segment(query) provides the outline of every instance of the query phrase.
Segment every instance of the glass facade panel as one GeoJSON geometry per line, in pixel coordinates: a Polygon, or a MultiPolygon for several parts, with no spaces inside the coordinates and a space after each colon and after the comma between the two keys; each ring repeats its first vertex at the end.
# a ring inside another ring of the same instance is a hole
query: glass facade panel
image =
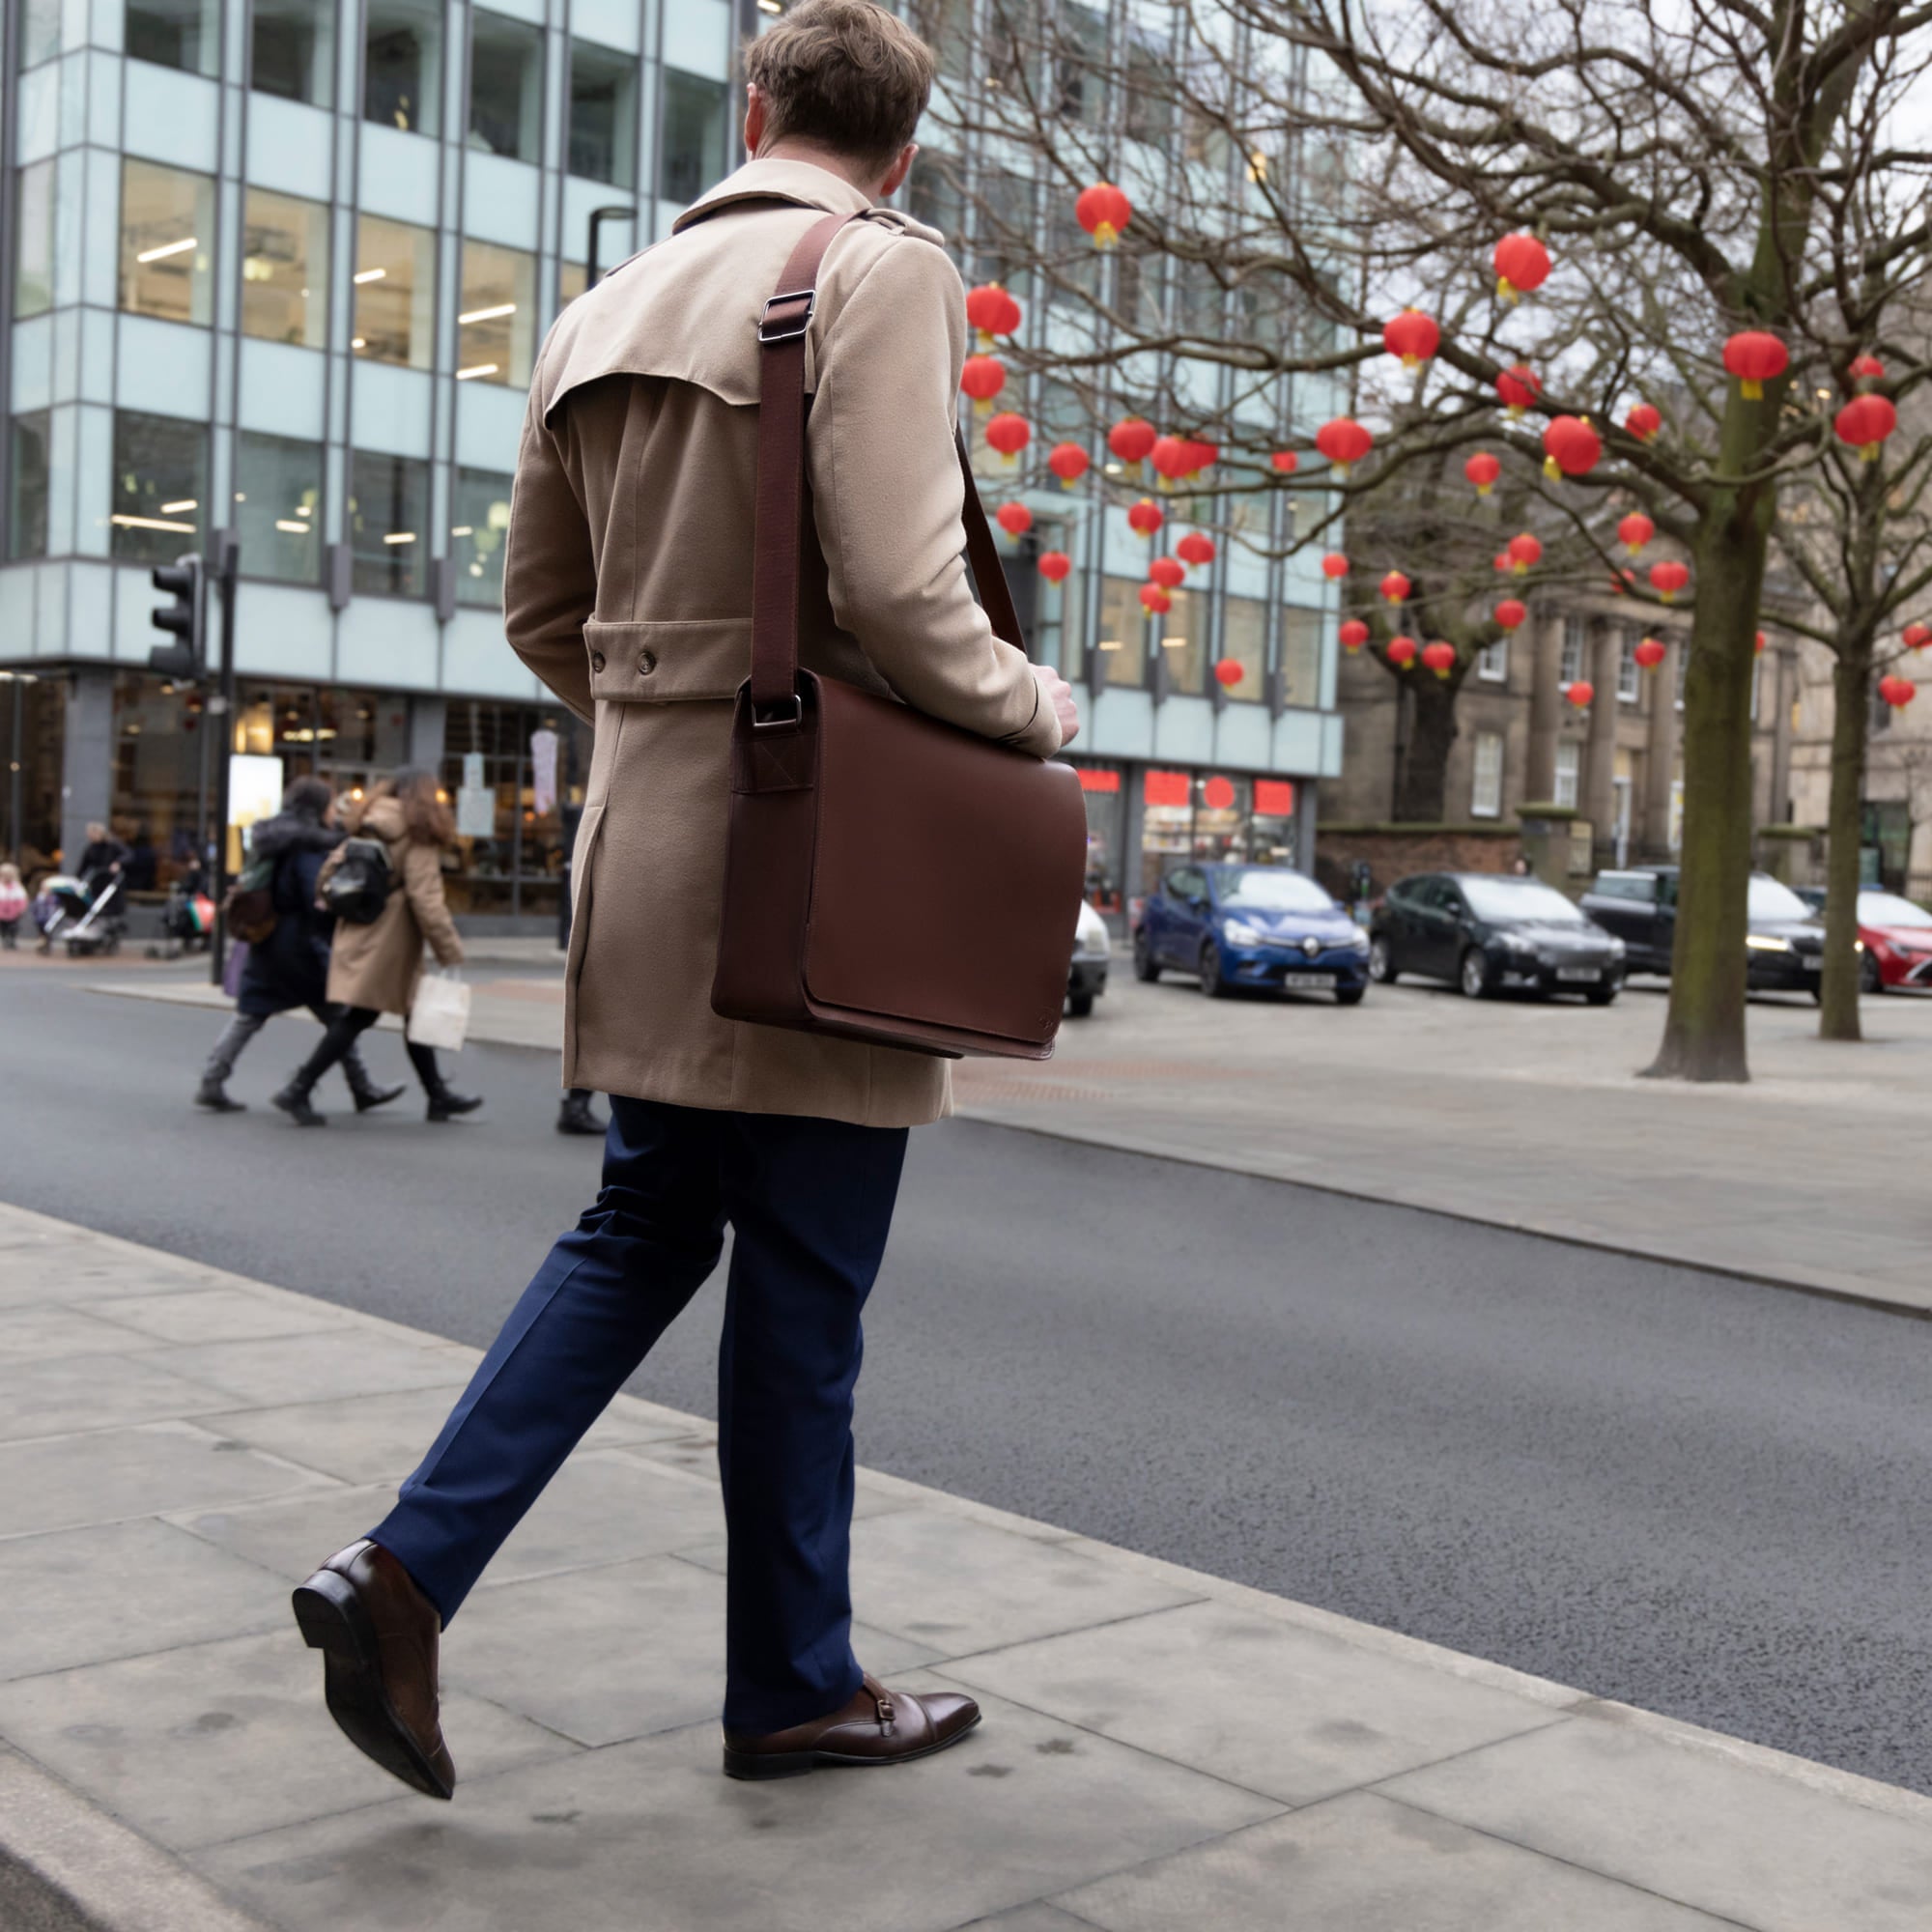
{"type": "Polygon", "coordinates": [[[662,74],[663,124],[660,139],[660,193],[663,198],[688,204],[724,176],[727,169],[729,94],[725,84],[668,69],[662,74]]]}
{"type": "Polygon", "coordinates": [[[14,315],[19,320],[46,312],[52,305],[54,202],[56,161],[51,157],[21,169],[16,180],[16,236],[14,315]]]}
{"type": "Polygon", "coordinates": [[[1231,701],[1260,703],[1265,699],[1265,658],[1266,606],[1260,600],[1230,595],[1225,601],[1223,618],[1224,632],[1220,658],[1239,664],[1243,672],[1239,680],[1225,690],[1231,701]]]}
{"type": "Polygon", "coordinates": [[[535,292],[536,259],[532,254],[467,239],[462,253],[462,301],[458,316],[457,378],[523,387],[529,382],[535,336],[535,292]]]}
{"type": "Polygon", "coordinates": [[[1288,606],[1281,612],[1280,668],[1282,680],[1282,703],[1289,706],[1314,707],[1318,704],[1320,688],[1321,641],[1324,619],[1321,611],[1288,606]]]}
{"type": "Polygon", "coordinates": [[[950,243],[957,242],[962,232],[963,196],[955,174],[956,164],[945,154],[921,150],[903,189],[907,210],[913,218],[940,232],[950,243]]]}
{"type": "Polygon", "coordinates": [[[321,515],[325,469],[324,452],[321,444],[243,430],[238,439],[233,525],[241,538],[240,569],[247,577],[312,584],[319,581],[321,566],[321,515]]]}
{"type": "Polygon", "coordinates": [[[1105,679],[1109,687],[1139,688],[1144,683],[1146,616],[1139,600],[1140,581],[1108,576],[1101,579],[1096,648],[1106,656],[1105,679]]]}
{"type": "Polygon", "coordinates": [[[567,169],[573,175],[628,188],[635,186],[637,144],[638,57],[581,41],[572,41],[570,50],[570,92],[567,169]]]}
{"type": "Polygon", "coordinates": [[[43,411],[14,416],[11,425],[10,467],[12,500],[9,506],[7,554],[11,561],[46,555],[48,543],[49,440],[49,415],[43,411]]]}
{"type": "Polygon", "coordinates": [[[126,0],[125,51],[130,57],[200,74],[214,76],[219,71],[220,28],[220,0],[126,0]]]}
{"type": "Polygon", "coordinates": [[[460,603],[500,609],[502,598],[503,545],[509,523],[512,477],[504,473],[463,468],[456,471],[453,494],[450,554],[456,566],[456,593],[460,603]]]}
{"type": "Polygon", "coordinates": [[[252,755],[278,755],[284,763],[285,781],[314,774],[328,779],[341,797],[358,796],[373,780],[408,762],[409,700],[395,694],[245,679],[239,688],[232,750],[252,755]]]}
{"type": "Polygon", "coordinates": [[[124,311],[204,327],[212,322],[214,183],[210,177],[130,158],[123,160],[120,250],[119,305],[124,311]]]}
{"type": "Polygon", "coordinates": [[[471,14],[469,146],[533,164],[541,159],[543,60],[543,32],[539,26],[478,9],[471,14]]]}
{"type": "Polygon", "coordinates": [[[1197,696],[1204,691],[1208,643],[1208,628],[1212,618],[1208,597],[1182,588],[1171,592],[1171,609],[1157,619],[1160,655],[1172,692],[1197,696]]]}
{"type": "Polygon", "coordinates": [[[23,70],[33,68],[57,55],[61,50],[62,0],[25,0],[20,18],[20,59],[23,70]]]}
{"type": "Polygon", "coordinates": [[[560,707],[458,700],[447,707],[441,779],[451,798],[468,788],[494,795],[493,833],[460,838],[458,867],[444,879],[451,909],[469,914],[555,913],[571,837],[580,814],[589,767],[590,730],[560,707]]]}
{"type": "Polygon", "coordinates": [[[357,217],[353,350],[370,359],[422,369],[432,367],[436,274],[436,236],[431,230],[366,214],[357,217]]]}
{"type": "Polygon", "coordinates": [[[201,841],[207,794],[204,747],[205,700],[201,693],[141,671],[117,675],[112,699],[114,757],[109,826],[130,850],[122,874],[131,900],[158,901],[172,879],[194,863],[201,841]]]}
{"type": "Polygon", "coordinates": [[[585,292],[587,285],[587,267],[584,263],[560,260],[558,266],[558,307],[567,304],[585,292]]]}
{"type": "Polygon", "coordinates": [[[352,454],[350,516],[354,592],[421,597],[428,580],[430,478],[427,462],[357,450],[352,454]]]}
{"type": "Polygon", "coordinates": [[[440,126],[438,104],[440,88],[443,0],[367,0],[363,117],[385,126],[436,137],[440,126]]]}
{"type": "Polygon", "coordinates": [[[335,0],[251,0],[251,85],[255,90],[324,108],[333,102],[335,0]]]}
{"type": "Polygon", "coordinates": [[[242,247],[242,291],[240,324],[243,332],[260,338],[319,349],[326,346],[328,283],[329,211],[325,205],[250,185],[245,191],[242,247]]]}
{"type": "Polygon", "coordinates": [[[117,410],[114,418],[114,469],[109,516],[111,555],[120,560],[144,563],[171,562],[185,554],[202,550],[205,511],[209,435],[205,425],[178,418],[117,410]]]}
{"type": "Polygon", "coordinates": [[[0,758],[8,782],[0,784],[0,853],[17,865],[30,895],[42,874],[54,868],[61,837],[66,681],[17,672],[0,673],[0,758]]]}

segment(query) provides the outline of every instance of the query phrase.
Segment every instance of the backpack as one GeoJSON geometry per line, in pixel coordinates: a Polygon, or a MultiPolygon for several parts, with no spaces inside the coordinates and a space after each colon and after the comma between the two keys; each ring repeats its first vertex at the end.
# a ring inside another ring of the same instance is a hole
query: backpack
{"type": "Polygon", "coordinates": [[[261,946],[273,934],[279,916],[273,899],[277,862],[273,857],[253,858],[230,885],[223,903],[223,913],[230,935],[252,946],[261,946]]]}
{"type": "Polygon", "coordinates": [[[357,924],[372,924],[381,917],[397,882],[386,845],[378,838],[352,836],[338,849],[335,864],[321,885],[319,895],[322,906],[339,920],[357,924]]]}

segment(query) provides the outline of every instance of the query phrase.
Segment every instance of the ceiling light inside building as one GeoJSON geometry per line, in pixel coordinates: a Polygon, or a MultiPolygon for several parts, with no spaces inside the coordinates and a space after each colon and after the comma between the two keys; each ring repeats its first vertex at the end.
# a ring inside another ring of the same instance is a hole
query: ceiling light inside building
{"type": "Polygon", "coordinates": [[[378,268],[357,272],[353,276],[354,284],[362,285],[384,279],[386,275],[386,270],[378,268]]]}
{"type": "Polygon", "coordinates": [[[411,532],[393,532],[384,534],[383,541],[387,545],[400,545],[413,543],[416,539],[416,533],[411,532]]]}
{"type": "Polygon", "coordinates": [[[458,314],[459,325],[468,326],[511,315],[516,312],[517,304],[509,302],[458,314]]]}
{"type": "Polygon", "coordinates": [[[147,265],[192,250],[199,244],[196,237],[188,238],[137,253],[135,259],[138,264],[147,265]]]}
{"type": "Polygon", "coordinates": [[[473,535],[473,526],[452,526],[450,534],[455,537],[468,537],[473,535]]]}
{"type": "Polygon", "coordinates": [[[160,505],[163,515],[172,515],[192,510],[198,507],[198,499],[181,499],[160,505]]]}
{"type": "Polygon", "coordinates": [[[192,524],[117,513],[109,516],[108,522],[116,526],[192,534],[196,534],[196,526],[192,524]]]}
{"type": "Polygon", "coordinates": [[[304,523],[288,520],[275,520],[274,526],[276,530],[288,533],[307,535],[311,533],[310,526],[304,523]]]}
{"type": "Polygon", "coordinates": [[[456,374],[456,380],[461,381],[470,380],[497,373],[499,365],[493,362],[458,370],[456,374]]]}

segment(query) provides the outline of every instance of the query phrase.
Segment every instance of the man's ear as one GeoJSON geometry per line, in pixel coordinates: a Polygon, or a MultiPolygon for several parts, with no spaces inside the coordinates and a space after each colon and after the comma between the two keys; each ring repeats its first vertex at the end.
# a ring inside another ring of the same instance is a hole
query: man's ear
{"type": "Polygon", "coordinates": [[[764,133],[767,116],[765,100],[761,91],[755,83],[747,83],[747,103],[743,127],[744,145],[748,156],[755,156],[764,133]]]}
{"type": "Polygon", "coordinates": [[[905,181],[919,151],[917,144],[909,142],[900,152],[881,183],[874,199],[880,201],[888,200],[905,181]]]}

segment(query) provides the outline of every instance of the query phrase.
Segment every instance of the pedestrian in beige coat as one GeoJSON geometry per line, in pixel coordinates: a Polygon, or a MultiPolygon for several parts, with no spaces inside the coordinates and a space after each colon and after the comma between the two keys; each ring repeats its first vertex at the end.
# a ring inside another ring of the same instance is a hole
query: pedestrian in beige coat
{"type": "Polygon", "coordinates": [[[871,0],[801,0],[747,46],[746,166],[678,217],[671,234],[568,306],[544,345],[524,428],[506,554],[506,628],[511,646],[596,733],[575,872],[563,1081],[611,1094],[602,1194],[546,1259],[439,1438],[384,1522],[308,1577],[295,1604],[306,1640],[326,1653],[330,1711],[357,1747],[423,1792],[449,1797],[456,1776],[437,1719],[437,1635],[557,1465],[711,1271],[733,1230],[720,1380],[720,1464],[729,1540],[724,1770],[733,1777],[780,1777],[829,1764],[902,1764],[955,1744],[980,1719],[964,1694],[887,1690],[852,1656],[848,1566],[860,1315],[882,1259],[909,1127],[948,1111],[946,1063],[923,1055],[723,1020],[709,1007],[725,860],[731,701],[750,669],[760,315],[798,242],[830,214],[856,216],[830,241],[808,335],[807,465],[814,515],[799,649],[804,666],[1045,758],[1078,728],[1068,687],[990,629],[963,565],[962,481],[952,440],[966,330],[961,282],[935,234],[883,205],[905,182],[936,62],[908,27],[871,0]]]}
{"type": "MultiPolygon", "coordinates": [[[[384,1012],[408,1017],[422,976],[425,945],[442,967],[454,968],[464,961],[463,945],[447,907],[442,879],[442,854],[454,841],[454,823],[433,772],[409,768],[376,783],[365,798],[346,802],[338,816],[349,838],[381,839],[387,854],[391,892],[379,917],[371,923],[336,921],[326,997],[335,1011],[320,1045],[272,1102],[304,1126],[325,1122],[310,1099],[316,1082],[384,1012]]],[[[427,1119],[441,1122],[479,1107],[481,1098],[454,1093],[442,1077],[434,1049],[411,1040],[406,1048],[427,1096],[427,1119]]],[[[325,886],[342,860],[346,847],[338,846],[324,865],[319,883],[325,886]]]]}

